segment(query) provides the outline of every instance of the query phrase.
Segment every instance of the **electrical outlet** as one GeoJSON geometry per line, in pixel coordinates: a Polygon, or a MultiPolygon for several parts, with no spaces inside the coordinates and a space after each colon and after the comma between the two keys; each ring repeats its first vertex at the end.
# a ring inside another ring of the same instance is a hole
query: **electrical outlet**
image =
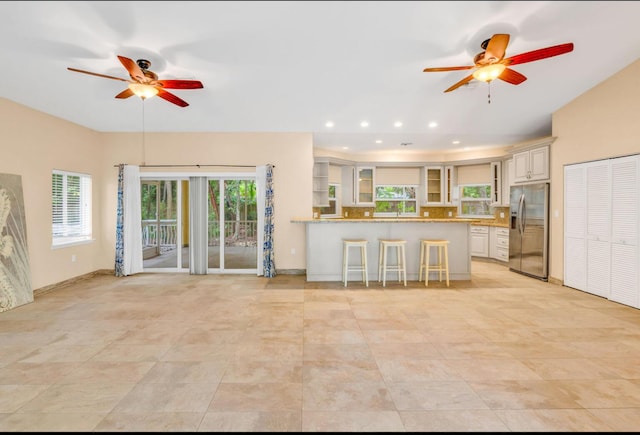
{"type": "Polygon", "coordinates": [[[504,218],[505,216],[504,212],[500,212],[500,218],[504,218]]]}
{"type": "Polygon", "coordinates": [[[424,211],[423,214],[424,217],[429,217],[429,213],[428,211],[424,211]]]}
{"type": "Polygon", "coordinates": [[[365,217],[369,217],[370,215],[369,211],[365,211],[364,214],[365,217]]]}
{"type": "Polygon", "coordinates": [[[295,255],[296,254],[296,250],[295,248],[291,248],[291,255],[295,255]]]}
{"type": "Polygon", "coordinates": [[[75,254],[72,254],[71,257],[71,262],[76,262],[77,258],[75,254]]]}
{"type": "Polygon", "coordinates": [[[345,211],[344,216],[347,217],[348,217],[348,211],[345,211]]]}
{"type": "Polygon", "coordinates": [[[318,213],[316,212],[313,213],[313,218],[316,219],[318,218],[318,213]]]}
{"type": "Polygon", "coordinates": [[[448,211],[448,217],[452,217],[452,211],[448,211]]]}

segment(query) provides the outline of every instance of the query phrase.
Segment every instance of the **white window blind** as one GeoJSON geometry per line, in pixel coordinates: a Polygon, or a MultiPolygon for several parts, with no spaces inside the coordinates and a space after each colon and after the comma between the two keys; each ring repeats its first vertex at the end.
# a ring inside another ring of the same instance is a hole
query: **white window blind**
{"type": "Polygon", "coordinates": [[[52,246],[57,246],[85,241],[90,239],[92,235],[91,214],[91,179],[90,175],[57,170],[52,172],[52,246]]]}

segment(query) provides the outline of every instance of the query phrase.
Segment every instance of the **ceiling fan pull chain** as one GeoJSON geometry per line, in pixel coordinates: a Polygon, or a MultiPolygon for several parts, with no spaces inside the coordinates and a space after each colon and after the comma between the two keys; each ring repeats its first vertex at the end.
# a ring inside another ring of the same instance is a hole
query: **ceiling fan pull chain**
{"type": "Polygon", "coordinates": [[[491,93],[491,81],[488,81],[488,104],[492,103],[491,102],[491,96],[490,91],[491,93]]]}

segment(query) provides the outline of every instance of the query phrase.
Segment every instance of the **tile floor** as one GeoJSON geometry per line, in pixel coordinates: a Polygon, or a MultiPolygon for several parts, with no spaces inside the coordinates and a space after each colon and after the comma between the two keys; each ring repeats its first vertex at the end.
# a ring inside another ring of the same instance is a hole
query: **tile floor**
{"type": "Polygon", "coordinates": [[[123,278],[101,275],[36,296],[35,302],[0,314],[0,432],[39,431],[254,431],[295,432],[540,431],[638,431],[640,427],[640,311],[590,294],[519,275],[498,264],[473,261],[471,281],[452,281],[450,288],[439,282],[401,284],[389,280],[385,289],[373,281],[368,288],[358,282],[307,283],[304,276],[281,275],[272,279],[243,275],[142,274],[123,278]]]}

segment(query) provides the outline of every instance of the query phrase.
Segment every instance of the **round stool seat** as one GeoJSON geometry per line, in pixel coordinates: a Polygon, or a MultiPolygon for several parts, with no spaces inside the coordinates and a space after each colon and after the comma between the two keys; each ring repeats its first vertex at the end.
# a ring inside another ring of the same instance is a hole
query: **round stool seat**
{"type": "Polygon", "coordinates": [[[368,241],[365,239],[343,239],[343,283],[346,288],[348,281],[348,273],[351,271],[358,271],[362,273],[362,280],[368,288],[367,261],[367,249],[368,241]],[[356,248],[360,249],[360,264],[350,264],[349,253],[350,248],[356,248]]]}
{"type": "Polygon", "coordinates": [[[379,239],[379,253],[378,276],[378,281],[382,280],[383,286],[384,288],[386,285],[386,275],[388,271],[395,271],[398,275],[398,282],[403,281],[405,286],[407,285],[406,278],[406,255],[405,248],[407,241],[400,239],[379,239]],[[390,248],[396,248],[396,264],[388,264],[388,252],[390,248]]]}
{"type": "Polygon", "coordinates": [[[440,283],[442,280],[442,274],[445,272],[447,288],[449,285],[449,276],[448,253],[448,249],[449,241],[442,239],[421,239],[420,248],[420,264],[418,280],[419,282],[422,278],[422,273],[425,272],[425,286],[428,286],[429,274],[430,271],[438,272],[440,283]],[[437,252],[437,263],[432,265],[430,262],[430,251],[432,247],[435,247],[437,252]]]}

